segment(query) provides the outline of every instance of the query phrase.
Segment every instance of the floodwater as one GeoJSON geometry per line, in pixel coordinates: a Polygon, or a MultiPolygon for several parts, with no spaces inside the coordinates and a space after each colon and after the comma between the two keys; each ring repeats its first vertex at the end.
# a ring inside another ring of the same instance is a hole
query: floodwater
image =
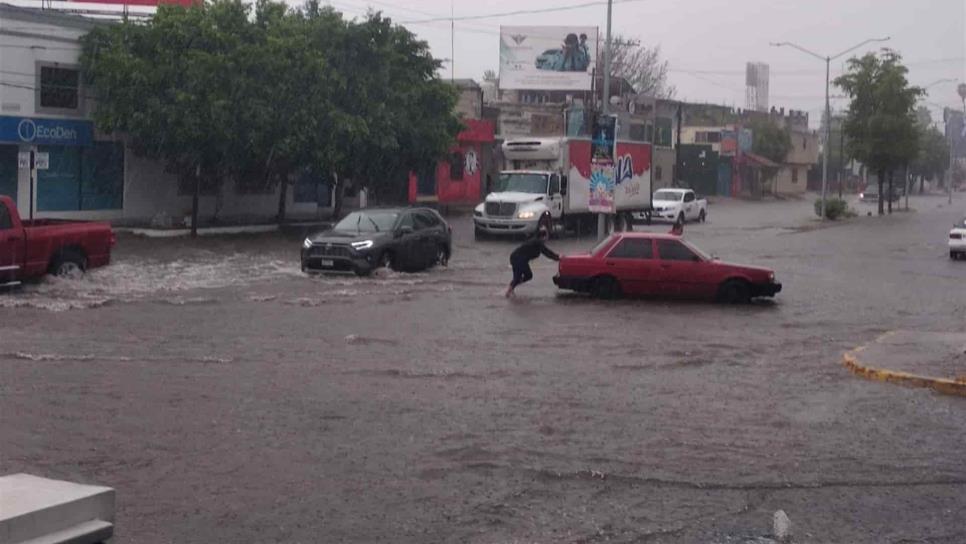
{"type": "MultiPolygon", "coordinates": [[[[798,542],[963,542],[966,489],[964,399],[857,379],[841,365],[841,353],[894,329],[962,333],[966,324],[966,264],[947,259],[946,232],[966,207],[961,195],[952,208],[939,197],[912,198],[916,212],[823,226],[811,218],[811,202],[725,203],[713,207],[708,224],[686,226],[686,237],[721,259],[773,267],[786,289],[774,300],[738,307],[656,300],[601,302],[556,291],[551,282],[556,263],[536,261],[534,281],[519,288],[516,300],[502,299],[513,242],[473,242],[469,218],[452,218],[457,242],[451,266],[417,274],[379,273],[373,278],[304,276],[297,265],[300,240],[271,235],[190,240],[149,240],[122,236],[112,265],[75,282],[48,280],[0,298],[0,473],[23,472],[112,486],[118,490],[118,542],[670,542],[745,543],[768,537],[774,510],[788,512],[798,542]]],[[[564,253],[586,250],[593,240],[553,240],[550,247],[564,253]]]]}

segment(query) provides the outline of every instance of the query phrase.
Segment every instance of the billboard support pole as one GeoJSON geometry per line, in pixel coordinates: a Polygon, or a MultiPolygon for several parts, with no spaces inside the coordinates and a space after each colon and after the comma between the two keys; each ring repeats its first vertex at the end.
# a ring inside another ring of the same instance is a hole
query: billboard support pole
{"type": "MultiPolygon", "coordinates": [[[[605,116],[609,113],[610,91],[611,59],[612,33],[612,8],[613,0],[608,0],[607,7],[607,15],[606,38],[604,57],[603,91],[602,112],[605,116]]],[[[598,213],[598,240],[602,240],[607,234],[607,218],[605,213],[598,213]]],[[[615,132],[614,136],[616,145],[618,136],[615,132]]]]}

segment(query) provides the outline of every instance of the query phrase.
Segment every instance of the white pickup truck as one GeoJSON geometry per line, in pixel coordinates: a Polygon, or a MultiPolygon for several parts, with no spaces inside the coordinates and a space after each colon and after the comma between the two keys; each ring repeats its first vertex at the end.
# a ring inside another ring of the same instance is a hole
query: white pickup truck
{"type": "MultiPolygon", "coordinates": [[[[680,220],[681,222],[696,221],[705,222],[708,215],[708,204],[706,199],[697,197],[692,189],[674,188],[664,188],[655,192],[652,197],[652,207],[650,211],[650,220],[666,221],[673,222],[680,220]]],[[[649,220],[645,214],[635,214],[635,219],[642,220],[649,220]]]]}

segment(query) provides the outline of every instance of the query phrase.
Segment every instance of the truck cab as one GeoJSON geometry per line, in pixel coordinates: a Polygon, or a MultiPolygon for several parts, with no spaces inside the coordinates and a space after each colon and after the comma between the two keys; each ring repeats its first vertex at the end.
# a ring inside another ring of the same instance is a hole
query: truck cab
{"type": "Polygon", "coordinates": [[[542,226],[548,230],[552,228],[552,223],[559,220],[563,213],[563,194],[565,190],[562,176],[556,172],[533,170],[502,171],[482,204],[477,206],[474,212],[474,225],[477,236],[484,234],[517,234],[532,235],[542,226]]]}

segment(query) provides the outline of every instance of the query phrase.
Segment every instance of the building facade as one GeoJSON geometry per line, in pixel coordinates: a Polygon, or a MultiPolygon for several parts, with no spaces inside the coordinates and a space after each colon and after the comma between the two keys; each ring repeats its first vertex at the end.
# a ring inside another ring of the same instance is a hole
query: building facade
{"type": "MultiPolygon", "coordinates": [[[[80,39],[97,24],[110,24],[64,13],[0,4],[0,193],[13,197],[24,216],[43,217],[109,220],[119,224],[181,223],[191,209],[191,189],[165,170],[163,164],[135,155],[122,135],[98,133],[91,118],[96,104],[93,90],[85,85],[79,69],[80,39]],[[35,160],[32,167],[29,158],[32,152],[35,160]]],[[[199,201],[201,220],[248,221],[270,220],[277,213],[280,188],[254,193],[228,183],[213,194],[204,194],[199,201]]],[[[291,217],[314,217],[332,201],[325,180],[305,178],[288,195],[287,208],[291,217]]]]}

